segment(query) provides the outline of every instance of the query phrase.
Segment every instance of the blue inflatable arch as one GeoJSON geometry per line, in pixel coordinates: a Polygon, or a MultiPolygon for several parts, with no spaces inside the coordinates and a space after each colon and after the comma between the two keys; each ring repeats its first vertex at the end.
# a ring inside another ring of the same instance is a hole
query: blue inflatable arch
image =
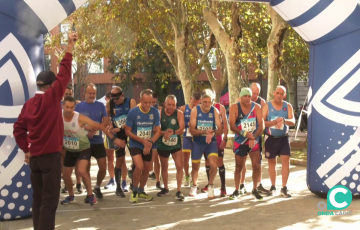
{"type": "MultiPolygon", "coordinates": [[[[310,191],[320,196],[325,196],[332,187],[339,184],[347,186],[355,196],[360,192],[360,153],[359,149],[360,131],[358,127],[360,123],[360,30],[360,9],[358,0],[266,0],[258,1],[242,0],[249,2],[268,2],[310,45],[309,94],[309,116],[307,182],[310,191]]],[[[36,88],[35,79],[38,73],[44,69],[43,35],[52,29],[87,1],[85,0],[0,0],[0,144],[0,220],[31,217],[32,193],[29,167],[24,164],[24,153],[18,148],[12,135],[13,126],[24,103],[35,94],[36,88]]]]}

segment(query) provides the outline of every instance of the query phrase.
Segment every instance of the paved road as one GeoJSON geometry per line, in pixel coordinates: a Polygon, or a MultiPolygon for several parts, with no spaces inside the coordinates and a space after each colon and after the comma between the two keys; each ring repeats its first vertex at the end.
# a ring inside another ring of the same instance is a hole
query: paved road
{"type": "MultiPolygon", "coordinates": [[[[249,193],[235,201],[219,197],[220,191],[216,189],[218,199],[208,200],[205,194],[200,194],[195,198],[186,197],[184,203],[174,200],[176,190],[175,167],[171,158],[169,166],[170,195],[166,197],[156,197],[155,180],[149,180],[146,191],[155,197],[154,201],[135,204],[128,203],[129,195],[125,198],[120,198],[115,195],[113,190],[103,190],[104,198],[92,207],[82,202],[85,195],[76,195],[77,203],[65,206],[59,205],[56,222],[56,229],[184,229],[265,229],[269,230],[276,229],[338,229],[342,228],[353,229],[360,229],[360,202],[355,199],[346,211],[352,211],[352,215],[346,216],[318,216],[317,202],[324,200],[317,197],[308,191],[306,183],[306,168],[301,166],[291,166],[291,171],[288,188],[294,196],[290,199],[286,199],[279,196],[267,197],[262,201],[255,201],[249,193]]],[[[226,179],[228,194],[233,192],[234,157],[230,150],[225,153],[226,179]]],[[[1,223],[0,230],[15,229],[32,229],[31,219],[25,219],[1,223]]],[[[267,172],[267,163],[265,159],[263,166],[263,183],[267,188],[270,184],[267,172]]],[[[246,178],[248,191],[251,191],[251,166],[248,160],[246,178]]],[[[206,184],[206,174],[203,165],[199,177],[199,188],[206,184]]],[[[96,163],[93,159],[91,173],[92,179],[94,185],[97,171],[96,163]]],[[[281,176],[277,176],[277,188],[281,187],[281,176]]],[[[218,188],[220,183],[218,176],[214,185],[218,188]]],[[[182,192],[187,195],[190,188],[183,188],[182,192]]],[[[276,171],[281,174],[281,168],[279,164],[276,171]]],[[[130,166],[130,157],[127,155],[127,162],[130,166]]],[[[103,184],[108,181],[108,176],[103,184]]]]}

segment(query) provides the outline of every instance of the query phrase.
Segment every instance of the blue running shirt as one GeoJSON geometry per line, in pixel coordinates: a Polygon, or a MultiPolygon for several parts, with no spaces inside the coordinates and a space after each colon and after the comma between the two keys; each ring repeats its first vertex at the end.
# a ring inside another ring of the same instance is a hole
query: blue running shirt
{"type": "MultiPolygon", "coordinates": [[[[287,119],[288,119],[288,103],[284,101],[283,100],[283,105],[281,109],[280,110],[276,110],[273,106],[271,102],[268,102],[268,110],[267,121],[272,121],[279,117],[281,117],[287,119]]],[[[270,127],[265,129],[265,133],[270,135],[272,136],[279,137],[284,136],[288,133],[289,127],[286,125],[282,125],[279,129],[274,126],[270,127]]]]}
{"type": "MultiPolygon", "coordinates": [[[[85,101],[82,102],[76,105],[75,110],[77,112],[83,115],[88,117],[94,121],[98,123],[102,123],[103,118],[108,116],[106,110],[106,109],[103,103],[96,101],[93,103],[88,103],[85,101]]],[[[102,131],[98,130],[91,139],[89,137],[90,144],[102,144],[104,141],[102,135],[102,131]]]]}
{"type": "MultiPolygon", "coordinates": [[[[151,107],[149,112],[145,113],[140,109],[140,106],[137,106],[129,111],[126,121],[126,126],[131,127],[132,133],[138,136],[139,137],[146,139],[150,139],[154,136],[153,131],[154,126],[158,127],[159,125],[160,127],[160,118],[159,111],[155,107],[151,107]]],[[[138,142],[131,138],[129,138],[129,147],[132,148],[136,148],[143,149],[144,147],[142,143],[138,142]]]]}

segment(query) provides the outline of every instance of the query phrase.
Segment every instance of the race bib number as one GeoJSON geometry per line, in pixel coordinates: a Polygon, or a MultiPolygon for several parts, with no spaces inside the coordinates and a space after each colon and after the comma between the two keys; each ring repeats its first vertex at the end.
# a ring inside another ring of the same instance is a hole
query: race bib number
{"type": "MultiPolygon", "coordinates": [[[[207,130],[211,130],[213,129],[213,125],[212,121],[211,123],[206,123],[198,122],[197,126],[197,130],[205,131],[207,130]]],[[[203,136],[206,136],[206,134],[203,134],[203,136]]]]}
{"type": "Polygon", "coordinates": [[[241,124],[242,130],[243,130],[247,132],[253,132],[256,128],[256,118],[251,118],[247,119],[243,119],[241,120],[241,124]]]}
{"type": "Polygon", "coordinates": [[[163,143],[168,146],[174,146],[178,143],[178,139],[177,135],[173,135],[167,140],[166,141],[164,137],[163,136],[162,141],[163,143]]]}
{"type": "Polygon", "coordinates": [[[190,134],[189,128],[186,128],[186,137],[192,137],[191,132],[190,134]]]}
{"type": "MultiPolygon", "coordinates": [[[[276,125],[279,127],[274,126],[270,127],[271,129],[282,130],[284,129],[284,123],[282,120],[281,124],[276,125]]],[[[277,119],[279,117],[277,116],[271,116],[271,121],[273,121],[277,119]]]]}
{"type": "Polygon", "coordinates": [[[68,137],[64,137],[63,140],[63,146],[68,149],[78,150],[79,148],[79,139],[77,138],[68,137]]]}
{"type": "Polygon", "coordinates": [[[126,123],[127,115],[122,115],[120,116],[115,118],[115,123],[118,128],[120,128],[126,123]]]}
{"type": "Polygon", "coordinates": [[[141,138],[147,139],[151,139],[152,133],[152,127],[138,127],[137,130],[137,136],[141,138]]]}

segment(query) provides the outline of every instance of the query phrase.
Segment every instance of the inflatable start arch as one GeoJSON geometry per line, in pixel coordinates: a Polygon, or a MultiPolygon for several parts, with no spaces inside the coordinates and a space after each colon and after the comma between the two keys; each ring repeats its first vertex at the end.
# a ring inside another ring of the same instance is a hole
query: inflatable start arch
{"type": "MultiPolygon", "coordinates": [[[[324,197],[333,186],[341,184],[347,186],[355,196],[360,192],[360,151],[359,147],[360,139],[360,86],[360,8],[358,0],[261,0],[256,2],[267,2],[310,44],[309,99],[309,116],[307,181],[309,189],[314,193],[324,197]]],[[[25,101],[34,96],[36,89],[35,79],[38,73],[43,70],[44,66],[43,34],[52,29],[83,4],[86,0],[0,0],[0,145],[0,220],[27,217],[31,215],[32,195],[29,166],[24,165],[24,153],[19,150],[12,135],[13,125],[25,101]]]]}

